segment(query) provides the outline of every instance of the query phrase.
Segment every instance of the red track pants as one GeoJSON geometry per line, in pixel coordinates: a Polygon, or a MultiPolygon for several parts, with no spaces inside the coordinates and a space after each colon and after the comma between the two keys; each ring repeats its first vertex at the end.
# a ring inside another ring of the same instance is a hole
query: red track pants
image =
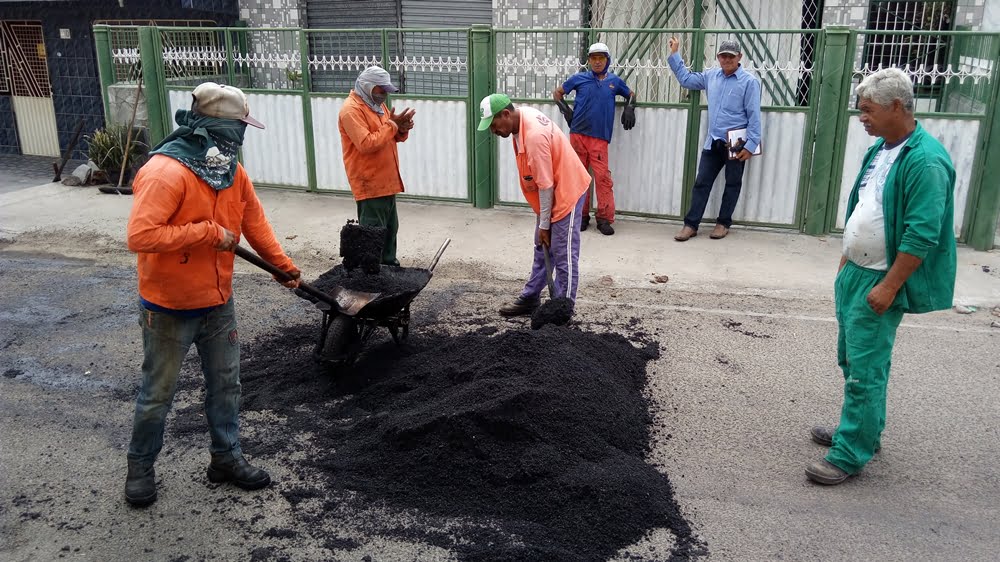
{"type": "MultiPolygon", "coordinates": [[[[596,216],[599,221],[605,220],[610,223],[614,222],[615,207],[613,189],[613,183],[608,165],[608,151],[609,143],[602,139],[574,133],[570,133],[571,144],[584,166],[591,170],[595,181],[597,203],[596,208],[596,216]]],[[[588,190],[583,209],[585,216],[589,215],[591,194],[588,190]]]]}

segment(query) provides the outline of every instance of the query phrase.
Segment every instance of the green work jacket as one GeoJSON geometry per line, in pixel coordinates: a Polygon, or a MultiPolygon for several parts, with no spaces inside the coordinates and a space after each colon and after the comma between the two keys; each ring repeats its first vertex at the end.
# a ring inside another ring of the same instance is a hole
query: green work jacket
{"type": "MultiPolygon", "coordinates": [[[[922,258],[922,263],[907,280],[895,300],[907,313],[922,313],[951,308],[953,299],[956,270],[956,241],[954,233],[954,191],[956,175],[951,159],[944,147],[918,123],[915,130],[902,148],[887,177],[883,194],[883,206],[887,259],[890,269],[899,251],[922,258]]],[[[848,201],[847,215],[849,219],[858,202],[860,184],[865,172],[885,141],[880,138],[867,152],[848,201]]]]}

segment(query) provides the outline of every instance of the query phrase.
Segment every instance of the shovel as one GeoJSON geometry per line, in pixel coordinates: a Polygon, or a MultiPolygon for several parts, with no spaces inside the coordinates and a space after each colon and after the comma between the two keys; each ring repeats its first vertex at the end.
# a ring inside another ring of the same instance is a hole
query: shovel
{"type": "Polygon", "coordinates": [[[549,293],[549,300],[554,299],[556,294],[555,291],[552,273],[552,269],[549,252],[549,248],[543,246],[543,251],[546,273],[546,281],[549,293]]]}
{"type": "Polygon", "coordinates": [[[556,297],[552,273],[552,269],[548,247],[543,247],[543,254],[546,270],[546,280],[549,292],[549,300],[536,308],[531,317],[531,328],[536,331],[546,324],[565,325],[571,318],[573,314],[573,302],[566,297],[556,297]]]}
{"type": "MultiPolygon", "coordinates": [[[[319,290],[300,279],[299,288],[314,297],[334,307],[340,312],[350,316],[356,315],[363,307],[377,298],[381,294],[349,290],[336,286],[330,294],[319,290]]],[[[293,279],[290,275],[241,246],[237,245],[234,250],[236,255],[270,273],[282,281],[289,281],[293,279]]]]}

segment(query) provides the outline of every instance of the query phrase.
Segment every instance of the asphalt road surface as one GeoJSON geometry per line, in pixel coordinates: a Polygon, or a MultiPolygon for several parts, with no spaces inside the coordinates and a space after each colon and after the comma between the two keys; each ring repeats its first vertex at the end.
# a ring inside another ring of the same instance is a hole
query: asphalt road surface
{"type": "MultiPolygon", "coordinates": [[[[661,342],[661,358],[650,364],[649,393],[656,425],[648,461],[670,477],[682,510],[706,546],[709,560],[990,560],[1000,551],[1000,467],[997,462],[1000,377],[997,330],[988,309],[964,316],[949,311],[905,319],[897,338],[882,451],[862,474],[833,489],[813,485],[804,479],[804,466],[825,453],[807,437],[811,425],[837,421],[843,384],[834,357],[836,328],[830,299],[699,293],[671,289],[669,282],[639,287],[609,279],[581,287],[575,323],[580,329],[644,334],[661,342]]],[[[420,526],[421,514],[349,504],[336,519],[338,541],[318,537],[307,516],[309,507],[291,503],[287,493],[305,478],[299,466],[308,452],[309,434],[289,435],[288,440],[302,444],[302,454],[248,455],[271,472],[275,484],[252,494],[206,481],[207,443],[172,431],[197,415],[197,357],[189,356],[157,469],[159,500],[147,510],[131,509],[122,498],[125,458],[141,355],[133,256],[118,247],[83,237],[54,235],[0,248],[0,560],[447,560],[455,557],[448,549],[373,531],[372,519],[420,526]]],[[[440,267],[428,288],[414,302],[414,330],[489,325],[501,331],[527,329],[527,320],[507,321],[494,310],[518,291],[520,285],[455,257],[440,267]]],[[[318,329],[319,312],[260,273],[244,269],[235,282],[241,341],[250,341],[291,325],[318,329]]],[[[673,544],[670,533],[654,529],[645,539],[618,552],[619,560],[665,560],[673,544]]],[[[249,438],[281,421],[265,411],[243,414],[243,435],[249,438]]],[[[299,264],[319,273],[330,266],[329,260],[299,264]]]]}

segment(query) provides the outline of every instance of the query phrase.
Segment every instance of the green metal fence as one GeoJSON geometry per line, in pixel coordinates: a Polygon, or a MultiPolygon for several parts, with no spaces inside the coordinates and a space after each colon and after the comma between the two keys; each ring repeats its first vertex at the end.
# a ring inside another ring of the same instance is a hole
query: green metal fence
{"type": "MultiPolygon", "coordinates": [[[[264,149],[244,154],[245,164],[258,170],[258,184],[346,193],[335,116],[362,68],[375,64],[385,67],[402,90],[392,98],[397,105],[419,106],[416,139],[400,150],[412,196],[468,202],[482,208],[519,200],[509,181],[508,149],[489,134],[476,134],[479,99],[494,91],[505,91],[518,103],[537,107],[562,122],[551,102],[552,91],[585,64],[588,44],[606,42],[613,52],[614,70],[639,94],[639,124],[633,132],[615,131],[611,162],[625,214],[678,218],[688,204],[703,135],[704,96],[681,88],[667,65],[667,39],[677,36],[685,63],[694,70],[711,67],[718,42],[735,37],[744,47],[744,66],[761,78],[765,119],[764,155],[750,163],[740,210],[743,223],[798,229],[815,235],[839,230],[846,177],[853,177],[852,163],[868,139],[858,137],[852,88],[873,69],[864,65],[875,35],[883,42],[896,33],[910,38],[910,73],[923,96],[916,116],[949,145],[960,172],[961,239],[980,249],[992,247],[1000,206],[1000,184],[983,179],[1000,176],[1000,81],[997,74],[1000,34],[964,31],[936,32],[937,41],[920,41],[921,32],[858,31],[844,28],[767,30],[743,29],[737,4],[722,12],[734,29],[495,29],[488,26],[441,29],[353,29],[349,30],[131,27],[95,26],[95,41],[108,116],[108,89],[144,82],[151,140],[155,143],[172,129],[173,110],[183,105],[187,91],[209,79],[242,87],[252,98],[252,107],[271,112],[268,135],[253,140],[264,149]],[[929,59],[921,44],[948,51],[929,59]],[[925,60],[947,60],[946,67],[924,65],[925,60]]],[[[663,25],[691,8],[690,1],[661,2],[648,15],[650,26],[663,25]]]]}

